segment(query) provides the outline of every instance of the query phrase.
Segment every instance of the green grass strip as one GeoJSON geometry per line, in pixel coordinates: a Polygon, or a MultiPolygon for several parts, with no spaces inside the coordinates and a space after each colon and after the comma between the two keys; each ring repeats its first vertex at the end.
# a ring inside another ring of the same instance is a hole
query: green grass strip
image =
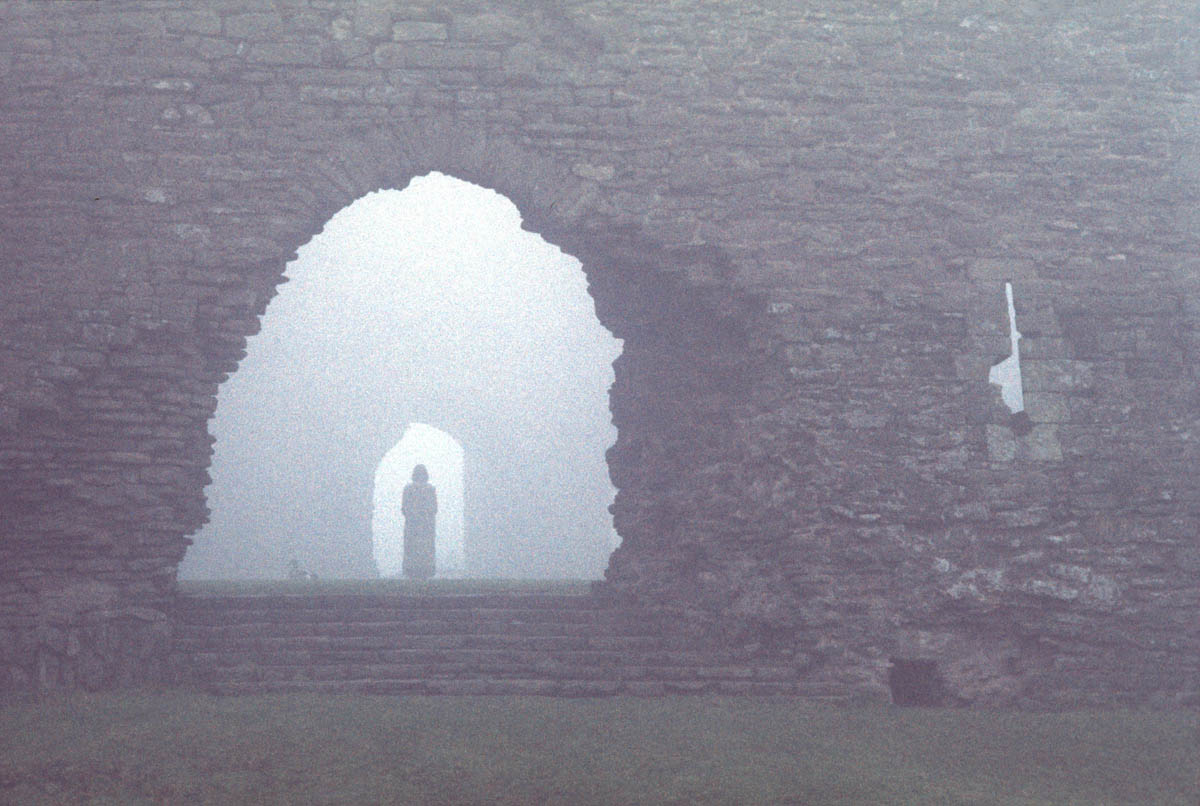
{"type": "Polygon", "coordinates": [[[0,707],[0,802],[27,804],[91,803],[288,804],[734,804],[1040,804],[1094,806],[1105,804],[1196,804],[1196,713],[1113,710],[1045,714],[862,706],[838,707],[785,698],[554,699],[511,697],[437,697],[278,696],[218,698],[176,692],[161,694],[78,695],[0,707]]]}

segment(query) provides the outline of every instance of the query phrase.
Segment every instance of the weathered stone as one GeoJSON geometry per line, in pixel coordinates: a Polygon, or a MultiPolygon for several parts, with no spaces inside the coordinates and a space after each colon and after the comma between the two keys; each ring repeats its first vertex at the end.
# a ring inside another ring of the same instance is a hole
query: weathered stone
{"type": "Polygon", "coordinates": [[[354,33],[358,36],[369,38],[374,38],[388,35],[392,22],[392,11],[386,5],[372,2],[355,2],[351,15],[354,33]]]}
{"type": "MultiPolygon", "coordinates": [[[[165,612],[185,538],[205,520],[203,492],[216,385],[236,369],[290,255],[353,199],[436,168],[510,193],[527,224],[582,260],[601,320],[626,342],[610,398],[620,437],[608,456],[622,546],[610,559],[605,594],[664,616],[682,637],[779,659],[809,657],[803,691],[876,697],[887,692],[888,655],[935,662],[952,702],[1065,703],[1082,691],[1100,700],[1196,697],[1181,670],[1200,652],[1192,619],[1196,383],[1195,130],[1187,114],[1196,92],[1175,41],[1186,14],[1169,4],[1147,17],[1082,4],[1055,17],[1071,41],[1047,38],[1044,15],[1017,8],[966,17],[953,3],[888,6],[852,0],[813,19],[811,9],[688,3],[511,4],[502,9],[456,0],[427,7],[351,0],[212,9],[134,0],[126,4],[54,3],[7,15],[0,27],[0,243],[0,592],[0,624],[9,655],[0,684],[112,686],[154,672],[162,649],[151,622],[130,614],[165,612]],[[1012,419],[987,373],[1009,350],[1002,282],[1014,281],[1027,419],[1012,419]],[[1029,73],[1029,55],[1046,50],[1034,90],[997,77],[1029,73]],[[37,629],[51,613],[64,638],[39,648],[37,629]]],[[[581,680],[578,692],[664,694],[649,662],[581,680]]],[[[674,679],[690,688],[748,693],[792,682],[766,671],[761,679],[674,679]]],[[[321,665],[303,682],[332,690],[350,690],[348,676],[321,665]]],[[[382,680],[365,690],[414,691],[407,680],[382,680]]],[[[360,557],[350,541],[330,553],[360,557]]],[[[738,663],[704,663],[713,675],[738,663]]],[[[594,651],[623,654],[619,641],[594,651]]]]}
{"type": "Polygon", "coordinates": [[[1007,259],[987,258],[971,261],[968,267],[968,275],[975,281],[1002,283],[1006,281],[1034,280],[1039,276],[1033,261],[1020,259],[1007,259]]]}
{"type": "Polygon", "coordinates": [[[203,34],[219,34],[221,30],[221,17],[213,11],[181,11],[177,12],[168,12],[163,16],[167,31],[178,31],[203,34]]]}
{"type": "Polygon", "coordinates": [[[970,106],[997,108],[1007,108],[1016,106],[1017,101],[1009,92],[997,91],[978,90],[967,93],[966,102],[970,106]]]}
{"type": "Polygon", "coordinates": [[[1068,392],[1090,389],[1095,382],[1091,364],[1087,362],[1056,359],[1022,360],[1021,368],[1024,385],[1027,390],[1041,392],[1068,392]]]}
{"type": "Polygon", "coordinates": [[[489,42],[510,42],[522,40],[527,36],[527,23],[514,17],[503,14],[487,13],[483,14],[455,19],[453,26],[453,38],[457,40],[489,42]]]}
{"type": "Polygon", "coordinates": [[[276,65],[320,65],[323,45],[320,39],[312,38],[279,41],[262,41],[251,46],[246,53],[247,61],[276,65]]]}
{"type": "Polygon", "coordinates": [[[987,445],[989,458],[995,462],[1010,462],[1016,458],[1018,447],[1017,438],[1011,428],[998,425],[987,425],[987,445]]]}
{"type": "Polygon", "coordinates": [[[374,63],[380,67],[389,68],[446,69],[494,69],[500,66],[500,55],[492,51],[418,44],[389,43],[377,46],[374,51],[374,63]]]}
{"type": "Polygon", "coordinates": [[[1025,410],[1034,423],[1053,423],[1066,422],[1070,420],[1070,408],[1066,394],[1048,392],[1024,392],[1025,410]]]}
{"type": "Polygon", "coordinates": [[[502,58],[502,67],[505,72],[517,76],[525,76],[534,77],[539,71],[539,54],[537,48],[528,43],[520,43],[506,50],[502,58]]]}
{"type": "Polygon", "coordinates": [[[392,39],[397,42],[416,41],[444,40],[448,38],[447,27],[444,23],[411,21],[396,22],[392,28],[392,39]]]}
{"type": "Polygon", "coordinates": [[[224,32],[225,36],[237,39],[272,39],[282,37],[286,31],[286,27],[280,15],[276,13],[244,13],[226,16],[224,20],[224,32]]]}
{"type": "Polygon", "coordinates": [[[1034,461],[1061,461],[1063,457],[1061,447],[1058,440],[1056,428],[1052,425],[1038,425],[1024,439],[1029,458],[1034,461]]]}

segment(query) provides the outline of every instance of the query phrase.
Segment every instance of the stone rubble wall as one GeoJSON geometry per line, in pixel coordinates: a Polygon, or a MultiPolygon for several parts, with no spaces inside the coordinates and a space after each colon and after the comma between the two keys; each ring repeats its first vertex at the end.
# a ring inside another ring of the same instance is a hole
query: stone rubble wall
{"type": "Polygon", "coordinates": [[[582,260],[602,322],[626,342],[611,400],[620,437],[610,456],[621,545],[608,568],[609,593],[667,616],[693,637],[785,658],[856,695],[885,697],[889,658],[934,659],[953,700],[991,703],[1196,702],[1200,668],[1196,470],[1200,155],[1198,12],[1192,2],[998,4],[976,0],[794,2],[363,2],[146,2],[4,3],[0,13],[0,688],[117,685],[156,677],[178,561],[202,522],[216,388],[235,369],[288,260],[334,213],[360,196],[436,169],[501,191],[519,206],[527,227],[582,260]],[[986,378],[1009,348],[1004,281],[1014,283],[1028,419],[1014,419],[986,378]]]}

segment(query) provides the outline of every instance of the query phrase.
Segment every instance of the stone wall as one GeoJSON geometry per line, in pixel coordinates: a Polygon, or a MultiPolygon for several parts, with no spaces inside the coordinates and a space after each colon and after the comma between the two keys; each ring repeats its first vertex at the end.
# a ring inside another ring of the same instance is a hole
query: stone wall
{"type": "Polygon", "coordinates": [[[187,536],[201,525],[216,386],[235,368],[289,258],[336,211],[366,193],[435,169],[501,191],[520,207],[527,226],[583,261],[602,322],[626,342],[611,400],[620,437],[610,456],[622,544],[607,571],[612,594],[669,615],[694,636],[785,658],[850,692],[886,697],[889,659],[934,661],[947,698],[974,702],[1195,701],[1200,670],[1196,469],[1200,150],[1198,15],[1194,3],[821,2],[351,2],[343,0],[4,4],[0,14],[0,687],[81,683],[97,687],[153,676],[167,608],[187,536]],[[1004,281],[1014,284],[1029,418],[1013,419],[987,374],[1009,347],[1004,281]]]}

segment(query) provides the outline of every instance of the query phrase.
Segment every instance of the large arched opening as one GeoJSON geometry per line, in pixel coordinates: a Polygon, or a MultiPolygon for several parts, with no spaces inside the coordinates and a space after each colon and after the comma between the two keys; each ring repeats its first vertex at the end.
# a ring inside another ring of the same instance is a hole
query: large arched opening
{"type": "Polygon", "coordinates": [[[292,560],[322,577],[371,577],[394,570],[389,556],[380,569],[379,475],[382,458],[399,447],[411,423],[433,423],[460,442],[466,467],[461,565],[446,556],[445,574],[521,578],[599,578],[616,543],[609,507],[614,495],[604,455],[615,439],[607,397],[620,344],[598,321],[580,263],[521,227],[521,215],[510,201],[495,192],[435,173],[415,178],[405,190],[369,193],[331,218],[321,234],[300,250],[236,373],[222,386],[211,430],[216,440],[208,497],[211,515],[180,568],[183,578],[268,578],[282,575],[292,560]]]}

